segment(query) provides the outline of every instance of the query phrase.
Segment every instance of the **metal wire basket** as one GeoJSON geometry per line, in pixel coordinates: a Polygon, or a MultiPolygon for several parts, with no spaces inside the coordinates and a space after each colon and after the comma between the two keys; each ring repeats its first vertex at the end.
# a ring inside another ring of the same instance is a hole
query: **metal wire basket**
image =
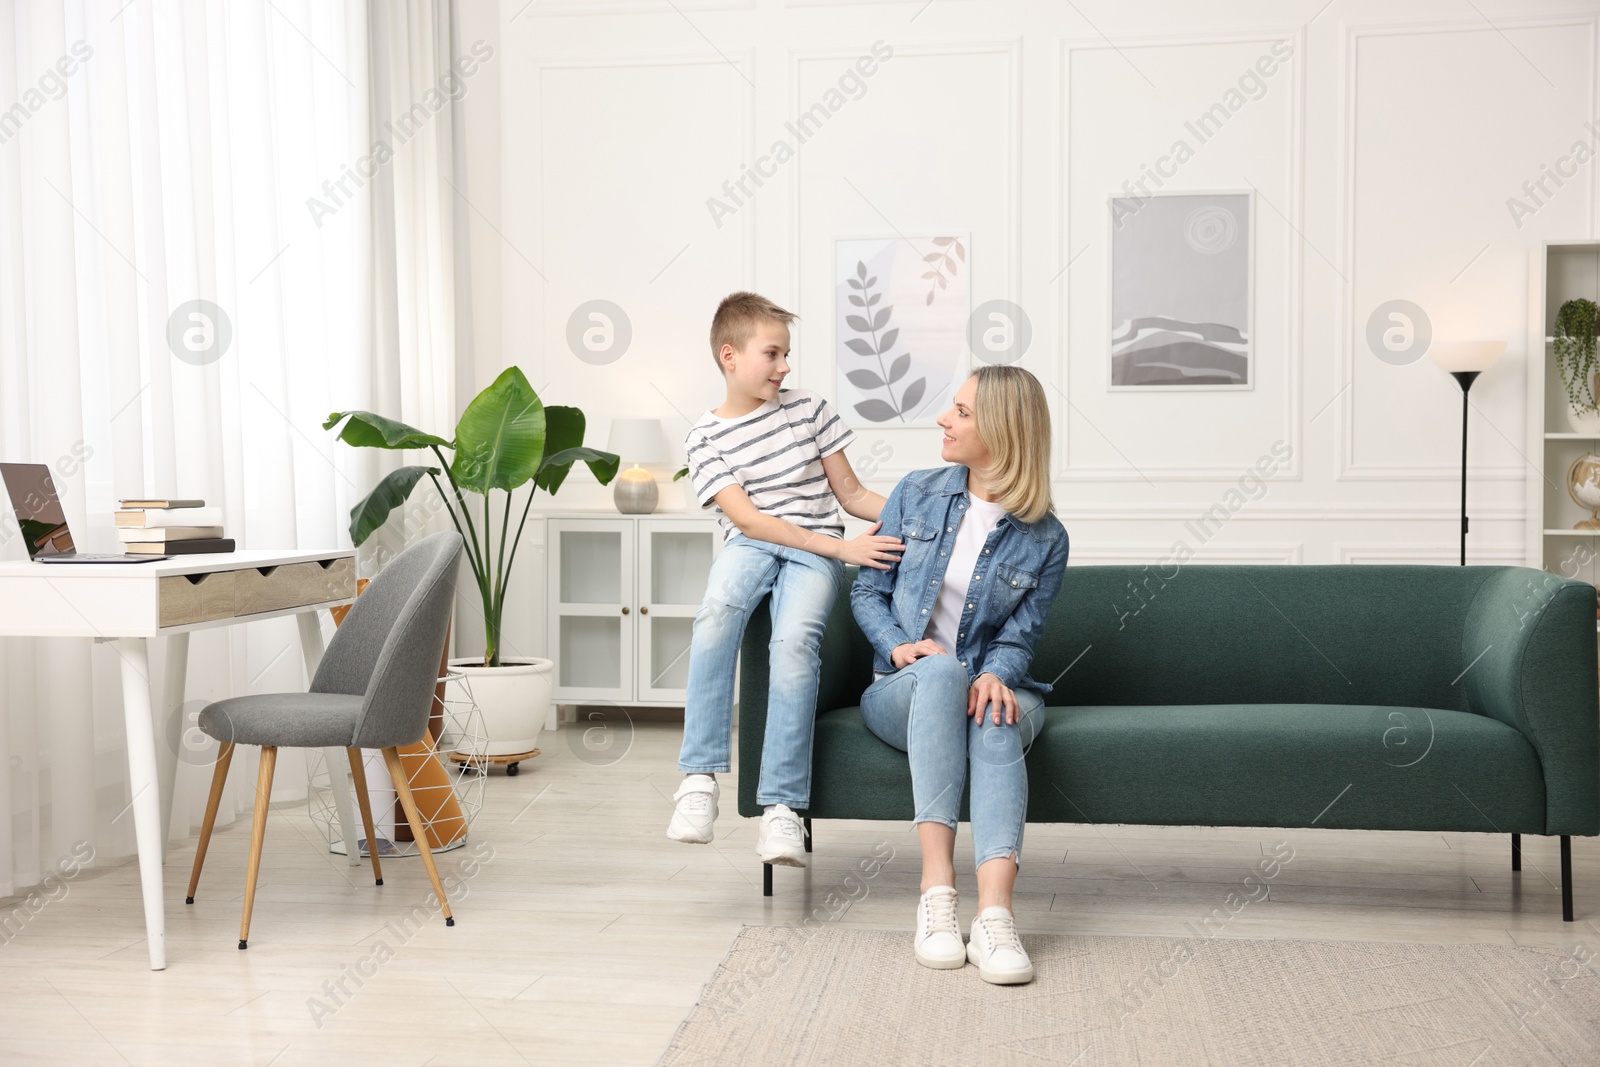
{"type": "MultiPolygon", "coordinates": [[[[483,805],[488,765],[483,758],[489,744],[482,713],[473,696],[469,681],[461,672],[450,671],[438,680],[445,685],[442,700],[436,693],[431,715],[442,718],[442,729],[436,741],[429,732],[423,739],[426,760],[402,753],[410,775],[409,783],[430,839],[442,842],[431,846],[433,853],[450,851],[465,845],[483,805]],[[457,811],[452,812],[436,793],[443,788],[453,791],[457,811]]],[[[373,802],[374,829],[380,858],[415,856],[420,852],[414,840],[394,840],[396,829],[409,827],[397,804],[381,805],[383,795],[393,796],[393,786],[379,753],[372,751],[366,754],[365,772],[373,802]]],[[[307,750],[309,815],[334,854],[347,854],[328,766],[322,749],[307,750]]],[[[348,765],[342,762],[339,768],[345,790],[354,790],[348,765]]],[[[361,830],[361,856],[368,857],[371,849],[361,830]]]]}

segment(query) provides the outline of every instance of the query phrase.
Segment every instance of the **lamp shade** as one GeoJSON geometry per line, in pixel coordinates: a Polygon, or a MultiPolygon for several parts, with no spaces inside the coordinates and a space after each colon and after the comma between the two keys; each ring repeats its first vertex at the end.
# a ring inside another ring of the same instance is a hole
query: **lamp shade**
{"type": "Polygon", "coordinates": [[[1476,372],[1485,371],[1497,361],[1505,351],[1506,341],[1435,341],[1428,349],[1429,356],[1439,367],[1449,373],[1476,372]]]}
{"type": "Polygon", "coordinates": [[[618,455],[623,464],[657,464],[669,462],[669,457],[660,419],[647,418],[643,419],[612,419],[607,450],[618,455]]]}

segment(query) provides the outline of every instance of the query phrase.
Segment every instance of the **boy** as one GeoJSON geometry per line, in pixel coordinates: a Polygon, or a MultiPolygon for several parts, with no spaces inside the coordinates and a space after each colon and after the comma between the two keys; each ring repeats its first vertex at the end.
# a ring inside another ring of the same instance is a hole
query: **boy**
{"type": "Polygon", "coordinates": [[[716,508],[725,533],[692,633],[684,735],[678,768],[687,775],[676,793],[668,837],[688,843],[710,843],[720,790],[714,774],[730,770],[733,688],[736,661],[747,617],[765,593],[772,591],[769,705],[757,799],[765,807],[755,847],[763,862],[805,867],[803,826],[795,810],[808,808],[815,703],[819,679],[818,652],[825,623],[842,584],[844,563],[887,570],[904,548],[900,539],[876,535],[877,525],[853,540],[844,540],[839,501],[850,515],[875,523],[885,498],[862,488],[842,450],[853,436],[822,398],[807,391],[782,388],[788,365],[791,313],[756,294],[737,291],[719,304],[711,327],[711,348],[727,389],[723,405],[704,414],[686,436],[688,468],[695,498],[703,508],[716,508]]]}

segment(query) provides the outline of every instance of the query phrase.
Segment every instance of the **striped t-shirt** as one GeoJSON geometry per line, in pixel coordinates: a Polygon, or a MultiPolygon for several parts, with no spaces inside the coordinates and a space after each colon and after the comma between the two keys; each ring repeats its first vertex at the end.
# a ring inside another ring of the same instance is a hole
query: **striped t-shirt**
{"type": "Polygon", "coordinates": [[[685,439],[690,477],[697,502],[704,509],[715,509],[727,538],[739,531],[714,502],[715,494],[730,485],[740,485],[760,511],[806,529],[842,538],[843,521],[820,459],[844,448],[855,437],[822,397],[805,390],[787,389],[747,414],[736,418],[721,418],[708,411],[689,431],[685,439]]]}

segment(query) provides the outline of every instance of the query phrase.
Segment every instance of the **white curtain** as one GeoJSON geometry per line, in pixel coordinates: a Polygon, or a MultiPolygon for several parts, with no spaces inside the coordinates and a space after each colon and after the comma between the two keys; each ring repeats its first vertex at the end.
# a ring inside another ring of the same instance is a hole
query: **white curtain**
{"type": "MultiPolygon", "coordinates": [[[[463,289],[454,184],[457,97],[413,117],[419,128],[391,153],[373,151],[386,137],[373,106],[411,106],[397,87],[439,82],[450,69],[450,2],[408,4],[404,13],[352,0],[0,0],[0,460],[49,463],[80,547],[115,551],[111,514],[119,498],[153,494],[201,497],[222,507],[226,534],[250,550],[348,546],[348,512],[395,458],[338,444],[320,426],[329,411],[369,408],[448,435],[456,414],[457,296],[463,289]],[[409,38],[389,24],[410,20],[409,38]]],[[[91,843],[101,864],[133,852],[116,651],[76,640],[0,639],[0,897],[35,883],[79,842],[91,843]]],[[[204,702],[239,693],[297,690],[306,685],[292,620],[196,632],[191,641],[186,712],[164,743],[181,746],[172,835],[179,841],[197,828],[210,772],[210,752],[195,752],[181,734],[204,702]]],[[[250,806],[254,755],[234,769],[219,824],[250,806]]],[[[277,799],[305,794],[304,774],[280,760],[277,799]]],[[[161,696],[162,640],[152,643],[155,696],[161,696]]],[[[0,544],[0,558],[25,558],[19,539],[0,544]]]]}

